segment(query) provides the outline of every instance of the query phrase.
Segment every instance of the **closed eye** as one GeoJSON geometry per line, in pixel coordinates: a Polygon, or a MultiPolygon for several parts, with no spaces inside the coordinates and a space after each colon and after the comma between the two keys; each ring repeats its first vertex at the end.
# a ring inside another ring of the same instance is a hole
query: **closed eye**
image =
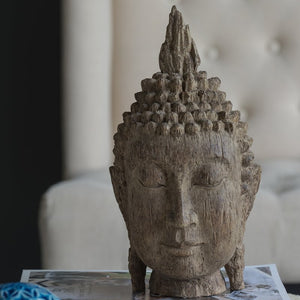
{"type": "Polygon", "coordinates": [[[209,189],[216,188],[222,184],[225,179],[228,175],[228,171],[226,167],[226,165],[219,163],[211,163],[209,164],[205,164],[203,165],[195,171],[194,171],[191,182],[191,186],[195,186],[203,188],[207,188],[209,189]]]}
{"type": "Polygon", "coordinates": [[[146,185],[141,181],[143,180],[138,179],[139,182],[143,187],[148,188],[154,188],[152,189],[166,187],[166,185],[160,183],[156,183],[153,185],[146,185]]]}
{"type": "Polygon", "coordinates": [[[154,163],[147,163],[147,165],[142,165],[138,168],[136,173],[136,177],[140,185],[145,188],[149,188],[156,189],[164,187],[166,187],[167,183],[167,178],[165,172],[158,166],[154,163]]]}

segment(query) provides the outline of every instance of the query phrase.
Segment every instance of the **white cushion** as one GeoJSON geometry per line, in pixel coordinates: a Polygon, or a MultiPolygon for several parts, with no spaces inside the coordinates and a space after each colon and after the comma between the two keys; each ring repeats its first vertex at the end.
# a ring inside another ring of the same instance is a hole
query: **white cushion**
{"type": "Polygon", "coordinates": [[[276,263],[278,267],[282,281],[300,283],[300,263],[299,259],[300,247],[299,231],[300,227],[300,160],[285,159],[287,160],[273,160],[261,161],[262,171],[262,179],[259,191],[256,198],[253,210],[247,223],[245,239],[246,251],[246,263],[251,264],[276,263]]]}
{"type": "Polygon", "coordinates": [[[245,238],[246,258],[246,262],[248,265],[267,264],[278,262],[279,250],[278,245],[281,243],[278,237],[282,237],[283,233],[283,220],[280,202],[280,200],[277,195],[268,190],[260,189],[256,197],[253,209],[247,222],[245,238]]]}
{"type": "MultiPolygon", "coordinates": [[[[40,224],[42,243],[43,264],[44,268],[77,269],[127,269],[127,261],[128,241],[126,228],[114,197],[108,169],[104,169],[78,178],[55,185],[44,195],[40,213],[40,224]]],[[[298,237],[300,225],[300,190],[299,185],[291,186],[292,180],[287,180],[292,173],[294,178],[300,175],[300,161],[270,161],[261,163],[263,171],[261,187],[257,195],[254,207],[248,221],[245,238],[246,250],[246,263],[250,265],[276,263],[283,280],[287,282],[300,282],[300,262],[299,258],[300,248],[300,241],[298,237]],[[280,178],[280,189],[276,181],[280,178]]]]}
{"type": "Polygon", "coordinates": [[[113,193],[108,172],[106,169],[98,172],[94,172],[53,186],[46,193],[43,198],[40,209],[40,234],[41,238],[43,267],[49,269],[127,269],[127,259],[128,241],[126,228],[113,193]]]}

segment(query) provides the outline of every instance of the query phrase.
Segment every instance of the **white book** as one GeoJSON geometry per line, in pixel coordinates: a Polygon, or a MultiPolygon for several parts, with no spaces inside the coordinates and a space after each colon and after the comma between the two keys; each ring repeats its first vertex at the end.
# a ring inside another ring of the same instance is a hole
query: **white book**
{"type": "MultiPolygon", "coordinates": [[[[171,300],[176,298],[164,297],[166,298],[150,297],[148,287],[145,295],[137,295],[133,296],[131,292],[131,281],[128,271],[104,270],[80,270],[76,271],[58,270],[23,270],[21,282],[26,282],[38,284],[46,288],[52,292],[62,300],[134,300],[167,299],[171,300]]],[[[210,299],[219,300],[229,299],[234,300],[288,300],[290,299],[281,281],[277,270],[276,265],[261,265],[257,266],[247,266],[244,271],[245,290],[230,292],[228,278],[225,271],[222,270],[228,289],[224,294],[215,296],[196,298],[206,300],[210,299]]],[[[146,278],[147,287],[150,274],[148,271],[146,278]]]]}

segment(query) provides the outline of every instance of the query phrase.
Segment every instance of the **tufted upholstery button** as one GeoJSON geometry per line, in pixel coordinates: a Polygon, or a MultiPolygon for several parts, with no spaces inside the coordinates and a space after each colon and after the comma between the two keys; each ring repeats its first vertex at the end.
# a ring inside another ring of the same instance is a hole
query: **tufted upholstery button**
{"type": "Polygon", "coordinates": [[[282,47],[279,41],[274,39],[275,40],[272,40],[268,43],[267,48],[270,53],[275,54],[279,54],[281,50],[282,47]]]}
{"type": "Polygon", "coordinates": [[[217,60],[219,57],[219,52],[218,48],[214,47],[210,47],[212,48],[207,49],[206,53],[205,53],[207,58],[211,60],[217,60]]]}

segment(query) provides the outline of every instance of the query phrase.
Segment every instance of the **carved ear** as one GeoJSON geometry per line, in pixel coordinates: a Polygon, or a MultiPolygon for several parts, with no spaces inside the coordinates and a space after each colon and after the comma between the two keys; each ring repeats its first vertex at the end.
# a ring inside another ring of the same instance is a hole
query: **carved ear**
{"type": "Polygon", "coordinates": [[[126,214],[127,194],[127,187],[125,179],[124,171],[119,168],[115,166],[111,166],[109,169],[110,171],[111,179],[115,196],[122,214],[126,223],[126,219],[127,221],[126,214]]]}
{"type": "Polygon", "coordinates": [[[241,188],[242,198],[242,202],[244,206],[244,211],[245,221],[246,221],[252,209],[255,198],[255,196],[258,190],[260,182],[261,176],[261,167],[258,165],[254,163],[247,167],[244,167],[242,173],[242,183],[241,188]]]}
{"type": "Polygon", "coordinates": [[[243,244],[239,245],[238,245],[233,256],[230,260],[225,266],[226,271],[230,282],[230,285],[231,291],[244,289],[243,288],[245,287],[243,277],[243,273],[245,265],[244,258],[244,252],[245,252],[243,244]]]}

